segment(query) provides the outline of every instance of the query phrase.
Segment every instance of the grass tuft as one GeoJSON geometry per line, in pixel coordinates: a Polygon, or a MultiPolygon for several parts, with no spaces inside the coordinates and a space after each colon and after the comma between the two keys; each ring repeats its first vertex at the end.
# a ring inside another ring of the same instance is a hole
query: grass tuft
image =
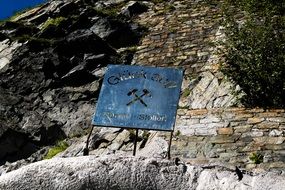
{"type": "Polygon", "coordinates": [[[67,20],[67,18],[63,17],[58,17],[54,18],[50,18],[43,24],[41,28],[42,28],[43,31],[45,29],[52,25],[57,26],[55,27],[59,26],[60,23],[67,20]]]}
{"type": "Polygon", "coordinates": [[[58,141],[56,144],[56,145],[49,149],[47,155],[44,156],[44,159],[50,159],[52,158],[59,153],[62,152],[67,149],[69,145],[68,145],[66,141],[62,140],[64,141],[58,141]]]}

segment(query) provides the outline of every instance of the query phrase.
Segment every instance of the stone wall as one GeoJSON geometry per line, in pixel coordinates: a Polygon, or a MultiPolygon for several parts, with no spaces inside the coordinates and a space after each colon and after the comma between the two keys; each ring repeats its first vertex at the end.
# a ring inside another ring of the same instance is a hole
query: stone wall
{"type": "MultiPolygon", "coordinates": [[[[285,110],[246,109],[237,101],[243,94],[238,86],[233,84],[219,71],[219,67],[223,60],[217,50],[221,48],[218,42],[225,39],[221,24],[222,18],[220,1],[215,1],[175,0],[152,5],[149,11],[137,17],[139,23],[148,27],[150,32],[143,39],[137,49],[133,62],[135,64],[168,67],[183,67],[185,71],[177,119],[172,148],[172,156],[178,156],[193,164],[211,164],[236,165],[249,169],[258,168],[268,170],[272,168],[285,169],[285,110]],[[261,164],[255,164],[248,158],[254,153],[264,158],[261,164]]],[[[164,137],[168,140],[170,135],[166,133],[158,133],[164,137]]]]}
{"type": "MultiPolygon", "coordinates": [[[[182,157],[188,162],[194,164],[210,164],[237,165],[249,169],[257,168],[267,170],[272,168],[279,169],[285,169],[285,109],[271,110],[236,108],[228,108],[226,109],[202,109],[192,110],[182,109],[178,110],[178,116],[174,133],[172,148],[172,157],[177,156],[182,157]],[[260,164],[254,164],[253,160],[249,159],[254,152],[264,158],[260,164]]],[[[164,132],[161,136],[167,136],[164,132]]]]}
{"type": "Polygon", "coordinates": [[[149,34],[142,39],[140,46],[137,47],[137,51],[134,57],[133,64],[167,67],[180,67],[185,69],[183,88],[183,95],[179,104],[181,107],[185,107],[193,109],[202,108],[211,108],[232,106],[237,104],[236,97],[233,92],[241,90],[229,82],[219,71],[219,66],[222,60],[217,52],[219,46],[217,42],[223,39],[223,31],[220,23],[222,21],[220,8],[221,4],[210,4],[209,2],[197,1],[176,1],[166,2],[152,6],[150,11],[141,15],[136,22],[149,28],[149,34]]]}

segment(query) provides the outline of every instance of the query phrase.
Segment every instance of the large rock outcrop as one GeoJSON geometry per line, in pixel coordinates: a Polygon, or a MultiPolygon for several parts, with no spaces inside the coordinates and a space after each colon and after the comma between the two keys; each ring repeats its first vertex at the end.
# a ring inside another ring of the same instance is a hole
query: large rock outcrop
{"type": "Polygon", "coordinates": [[[168,190],[179,189],[183,190],[188,189],[204,190],[217,189],[227,189],[236,190],[241,189],[262,190],[269,189],[280,190],[284,188],[285,184],[285,179],[284,175],[279,175],[275,173],[259,174],[242,174],[240,181],[234,170],[212,166],[207,166],[203,167],[193,166],[181,163],[177,160],[173,161],[152,158],[134,157],[116,157],[112,155],[98,158],[92,156],[82,157],[60,158],[37,162],[6,174],[0,177],[0,189],[10,190],[19,189],[25,190],[32,189],[56,189],[60,190],[65,189],[71,189],[75,190],[86,189],[102,190],[121,189],[131,189],[142,190],[163,189],[168,190]]]}
{"type": "Polygon", "coordinates": [[[125,10],[131,9],[132,5],[127,5],[127,1],[80,1],[76,0],[68,1],[62,0],[60,1],[50,1],[15,18],[4,22],[0,24],[0,150],[0,166],[7,161],[11,162],[28,157],[33,153],[64,138],[85,135],[91,124],[91,119],[97,99],[102,78],[107,64],[130,64],[134,52],[119,50],[138,43],[145,30],[137,24],[133,22],[131,16],[127,17],[120,13],[121,10],[115,7],[126,5],[125,10]],[[111,10],[114,6],[117,14],[104,11],[111,10]]]}

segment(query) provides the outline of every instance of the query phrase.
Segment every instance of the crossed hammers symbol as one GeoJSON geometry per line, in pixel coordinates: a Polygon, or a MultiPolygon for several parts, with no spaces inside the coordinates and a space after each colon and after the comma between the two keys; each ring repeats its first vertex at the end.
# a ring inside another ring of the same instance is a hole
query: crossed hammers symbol
{"type": "Polygon", "coordinates": [[[130,96],[130,95],[134,95],[135,97],[134,99],[126,104],[128,106],[132,104],[137,101],[140,101],[146,108],[147,106],[147,105],[142,99],[142,97],[147,96],[151,97],[151,96],[150,92],[146,89],[143,89],[143,94],[139,96],[135,93],[139,90],[138,89],[134,89],[130,91],[129,91],[127,95],[130,96]]]}

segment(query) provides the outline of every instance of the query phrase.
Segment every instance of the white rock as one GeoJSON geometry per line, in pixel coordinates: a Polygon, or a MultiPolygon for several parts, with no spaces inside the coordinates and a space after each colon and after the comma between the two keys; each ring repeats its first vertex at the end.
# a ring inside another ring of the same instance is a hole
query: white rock
{"type": "Polygon", "coordinates": [[[111,156],[97,157],[93,156],[62,158],[56,158],[42,161],[25,166],[19,169],[0,176],[0,189],[10,190],[21,189],[56,189],[60,190],[67,189],[77,190],[82,189],[134,189],[138,190],[142,189],[157,189],[170,190],[179,189],[183,190],[190,189],[204,190],[225,189],[237,190],[242,189],[254,189],[258,190],[273,189],[284,189],[285,183],[285,179],[284,175],[279,175],[272,173],[264,173],[253,176],[244,173],[242,181],[238,181],[234,171],[217,167],[210,169],[204,169],[198,166],[184,165],[183,164],[177,165],[172,161],[154,158],[136,157],[117,157],[112,155],[111,156]]]}
{"type": "Polygon", "coordinates": [[[0,70],[6,66],[10,61],[12,57],[13,53],[15,50],[16,49],[20,46],[21,46],[21,43],[15,42],[14,41],[11,45],[10,42],[7,38],[7,40],[5,40],[1,42],[0,43],[0,70]]]}

